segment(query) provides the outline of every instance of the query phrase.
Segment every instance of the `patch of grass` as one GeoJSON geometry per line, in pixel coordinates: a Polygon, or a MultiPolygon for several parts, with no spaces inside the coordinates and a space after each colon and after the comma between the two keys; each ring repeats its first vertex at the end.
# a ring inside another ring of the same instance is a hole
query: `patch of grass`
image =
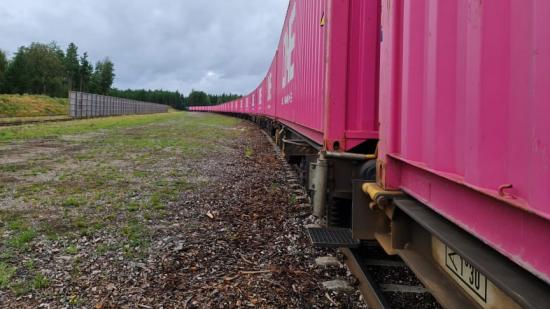
{"type": "Polygon", "coordinates": [[[22,229],[17,231],[8,241],[8,245],[17,249],[22,249],[26,247],[37,235],[38,234],[36,230],[32,228],[24,228],[22,229]]]}
{"type": "Polygon", "coordinates": [[[33,270],[35,267],[35,261],[32,259],[25,261],[24,264],[25,268],[27,268],[29,270],[33,270]]]}
{"type": "Polygon", "coordinates": [[[66,227],[69,228],[71,232],[77,233],[74,236],[91,236],[105,226],[105,224],[100,222],[95,219],[88,216],[81,215],[77,217],[70,219],[70,225],[66,227]]]}
{"type": "Polygon", "coordinates": [[[140,204],[137,202],[133,201],[129,203],[128,203],[126,208],[127,208],[128,211],[133,212],[138,211],[140,208],[140,204]]]}
{"type": "Polygon", "coordinates": [[[69,109],[68,99],[64,98],[56,98],[40,95],[14,95],[0,94],[0,117],[30,117],[45,116],[68,115],[69,109]]]}
{"type": "Polygon", "coordinates": [[[25,185],[19,187],[15,195],[17,197],[26,197],[30,196],[44,192],[45,184],[39,183],[33,183],[25,185]]]}
{"type": "Polygon", "coordinates": [[[143,224],[139,223],[135,220],[132,220],[130,223],[123,227],[122,232],[127,238],[132,246],[138,246],[144,243],[145,240],[148,235],[148,232],[143,224]]]}
{"type": "Polygon", "coordinates": [[[20,230],[24,228],[22,219],[18,218],[16,219],[14,219],[7,222],[7,227],[12,230],[20,230]]]}
{"type": "Polygon", "coordinates": [[[66,216],[62,219],[52,220],[48,220],[41,222],[38,226],[38,230],[44,235],[45,235],[48,240],[58,240],[60,236],[64,234],[70,228],[69,225],[70,222],[68,216],[66,216]]]}
{"type": "Polygon", "coordinates": [[[22,168],[19,164],[6,164],[4,165],[0,165],[0,172],[12,173],[16,172],[22,168]]]}
{"type": "Polygon", "coordinates": [[[81,276],[82,272],[81,268],[81,264],[82,262],[80,257],[76,256],[77,257],[74,257],[71,264],[71,268],[70,273],[72,277],[77,277],[81,276]]]}
{"type": "Polygon", "coordinates": [[[165,206],[161,199],[159,194],[157,193],[155,193],[151,196],[150,201],[150,206],[154,209],[165,209],[165,206]]]}
{"type": "Polygon", "coordinates": [[[254,153],[252,148],[247,146],[245,149],[245,155],[247,158],[251,158],[253,156],[253,152],[254,153]]]}
{"type": "Polygon", "coordinates": [[[102,255],[109,251],[109,246],[108,246],[104,244],[99,244],[96,248],[96,253],[100,255],[102,255]]]}
{"type": "Polygon", "coordinates": [[[75,208],[81,206],[84,202],[82,199],[72,196],[67,198],[62,202],[62,206],[64,207],[71,208],[75,208]]]}
{"type": "Polygon", "coordinates": [[[3,289],[8,287],[12,278],[16,271],[16,267],[11,266],[5,263],[0,263],[0,289],[3,289]]]}
{"type": "Polygon", "coordinates": [[[32,289],[31,283],[25,280],[18,280],[18,281],[10,285],[11,289],[16,296],[21,296],[26,294],[30,292],[32,289]]]}
{"type": "Polygon", "coordinates": [[[78,253],[78,249],[75,245],[72,245],[68,246],[65,250],[65,251],[67,254],[76,255],[78,253]]]}
{"type": "Polygon", "coordinates": [[[78,295],[73,295],[75,294],[71,295],[68,299],[68,303],[73,306],[75,306],[79,304],[80,302],[78,295]]]}
{"type": "Polygon", "coordinates": [[[48,172],[48,168],[41,166],[34,166],[29,170],[24,173],[23,176],[35,176],[46,173],[48,172]]]}
{"type": "Polygon", "coordinates": [[[16,296],[21,296],[29,293],[34,289],[43,289],[48,287],[50,283],[48,278],[42,274],[38,273],[33,276],[33,277],[26,280],[22,279],[17,281],[10,286],[12,290],[16,296]]]}
{"type": "Polygon", "coordinates": [[[273,192],[279,190],[281,186],[281,185],[275,182],[271,182],[270,186],[270,190],[273,192]]]}
{"type": "Polygon", "coordinates": [[[123,246],[125,255],[131,257],[135,257],[142,253],[145,248],[149,245],[149,232],[145,226],[135,220],[131,220],[127,225],[122,228],[122,233],[127,239],[127,243],[123,246]]]}
{"type": "Polygon", "coordinates": [[[143,171],[134,171],[133,173],[135,177],[143,178],[147,176],[148,174],[147,172],[143,171]]]}
{"type": "Polygon", "coordinates": [[[161,121],[174,120],[182,117],[182,113],[178,112],[176,113],[157,114],[147,115],[136,115],[115,117],[77,120],[68,122],[54,123],[48,123],[19,127],[8,127],[0,128],[0,141],[10,141],[43,138],[58,138],[64,135],[80,134],[105,130],[111,130],[145,125],[161,121]]]}
{"type": "Polygon", "coordinates": [[[76,229],[80,230],[88,228],[89,224],[88,219],[84,216],[80,216],[73,219],[72,224],[76,229]]]}
{"type": "Polygon", "coordinates": [[[93,222],[92,228],[96,231],[103,229],[105,226],[105,224],[100,222],[95,222],[94,224],[93,222]]]}
{"type": "Polygon", "coordinates": [[[32,285],[34,289],[40,289],[47,288],[49,285],[49,281],[47,277],[46,277],[42,274],[39,273],[35,275],[33,279],[32,285]]]}
{"type": "Polygon", "coordinates": [[[293,205],[294,204],[296,204],[297,200],[297,196],[295,194],[291,194],[289,198],[289,203],[293,205]]]}
{"type": "Polygon", "coordinates": [[[10,261],[14,260],[15,256],[16,256],[14,251],[9,249],[10,248],[4,248],[4,249],[0,251],[0,261],[10,261]]]}

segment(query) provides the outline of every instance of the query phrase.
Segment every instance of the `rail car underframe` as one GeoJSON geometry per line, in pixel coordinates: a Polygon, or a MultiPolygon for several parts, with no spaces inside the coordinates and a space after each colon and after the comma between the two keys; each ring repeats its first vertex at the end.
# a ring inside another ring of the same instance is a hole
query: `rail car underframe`
{"type": "MultiPolygon", "coordinates": [[[[550,301],[547,284],[467,232],[406,193],[384,195],[383,189],[380,199],[373,200],[362,188],[365,183],[376,184],[361,179],[360,166],[359,161],[330,158],[329,163],[329,172],[327,176],[327,205],[332,199],[349,200],[351,207],[349,227],[352,231],[354,238],[361,240],[376,240],[388,254],[399,255],[440,303],[446,308],[518,308],[523,307],[544,308],[550,301]],[[436,248],[449,248],[486,276],[492,285],[493,298],[485,305],[463,286],[458,285],[456,280],[439,262],[436,248]]],[[[277,144],[290,162],[299,165],[304,183],[311,189],[311,172],[307,167],[316,161],[322,148],[317,142],[280,122],[266,117],[237,115],[250,119],[265,129],[275,137],[277,144]]],[[[360,271],[356,264],[351,249],[342,251],[347,256],[351,271],[360,271]]],[[[361,282],[360,288],[365,296],[371,293],[368,282],[361,282]]],[[[360,280],[365,277],[358,274],[360,280]]],[[[327,224],[332,224],[328,219],[327,224]]]]}
{"type": "MultiPolygon", "coordinates": [[[[550,282],[548,274],[550,270],[542,268],[541,262],[549,258],[540,241],[536,241],[540,235],[550,235],[550,222],[537,214],[528,211],[526,207],[521,207],[521,200],[508,198],[489,191],[469,186],[458,179],[454,179],[450,176],[442,175],[391,155],[388,159],[386,166],[391,165],[391,171],[399,171],[397,176],[379,175],[379,180],[392,179],[383,184],[386,188],[395,186],[395,177],[399,177],[398,187],[431,208],[469,233],[475,235],[499,252],[531,272],[543,281],[550,282]]],[[[386,167],[381,167],[378,171],[385,171],[386,167]]]]}
{"type": "Polygon", "coordinates": [[[354,181],[352,231],[354,238],[366,240],[376,240],[388,254],[399,255],[443,306],[447,308],[468,308],[472,307],[493,308],[543,308],[548,304],[547,285],[542,281],[449,221],[407,194],[380,196],[375,202],[364,190],[365,182],[361,180],[354,181]],[[441,248],[449,248],[448,251],[463,258],[486,278],[491,286],[491,297],[479,300],[464,286],[460,286],[441,262],[439,252],[441,248]]]}

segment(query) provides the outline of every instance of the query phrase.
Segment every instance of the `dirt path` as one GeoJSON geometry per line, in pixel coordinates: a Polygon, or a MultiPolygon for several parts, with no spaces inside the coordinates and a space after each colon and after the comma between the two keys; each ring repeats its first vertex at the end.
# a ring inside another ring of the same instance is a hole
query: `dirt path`
{"type": "MultiPolygon", "coordinates": [[[[301,202],[289,187],[285,167],[263,134],[252,125],[223,117],[183,114],[178,117],[152,123],[83,134],[83,138],[61,136],[49,141],[49,146],[55,145],[55,156],[45,154],[22,161],[0,164],[1,178],[12,180],[0,186],[0,208],[2,240],[0,247],[0,303],[2,307],[83,308],[152,308],[273,307],[361,307],[358,293],[327,292],[320,282],[339,278],[352,281],[344,267],[322,268],[315,265],[314,258],[335,252],[320,252],[310,247],[302,225],[309,222],[309,210],[298,206],[301,202]]],[[[14,147],[3,145],[11,150],[0,155],[14,157],[14,147]]]]}

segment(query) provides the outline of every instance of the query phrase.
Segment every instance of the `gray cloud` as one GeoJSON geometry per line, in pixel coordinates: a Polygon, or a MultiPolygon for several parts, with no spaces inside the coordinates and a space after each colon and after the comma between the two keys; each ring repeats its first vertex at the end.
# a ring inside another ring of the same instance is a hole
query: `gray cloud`
{"type": "Polygon", "coordinates": [[[80,53],[87,51],[94,62],[108,56],[115,62],[116,75],[115,86],[121,88],[161,88],[188,92],[192,89],[202,89],[213,93],[230,92],[245,93],[253,89],[263,78],[272,60],[281,31],[288,0],[132,0],[2,0],[0,6],[0,49],[13,54],[19,46],[26,45],[33,41],[44,42],[55,41],[64,48],[70,42],[77,44],[80,53]]]}

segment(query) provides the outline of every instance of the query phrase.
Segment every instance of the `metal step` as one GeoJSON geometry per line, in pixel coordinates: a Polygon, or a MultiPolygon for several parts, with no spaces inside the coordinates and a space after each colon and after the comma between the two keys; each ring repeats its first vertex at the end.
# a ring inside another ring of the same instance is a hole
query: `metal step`
{"type": "Polygon", "coordinates": [[[350,229],[346,228],[329,228],[311,227],[307,228],[308,234],[313,245],[313,246],[318,247],[340,248],[344,247],[351,248],[356,248],[360,246],[360,241],[352,238],[352,234],[350,229]]]}

